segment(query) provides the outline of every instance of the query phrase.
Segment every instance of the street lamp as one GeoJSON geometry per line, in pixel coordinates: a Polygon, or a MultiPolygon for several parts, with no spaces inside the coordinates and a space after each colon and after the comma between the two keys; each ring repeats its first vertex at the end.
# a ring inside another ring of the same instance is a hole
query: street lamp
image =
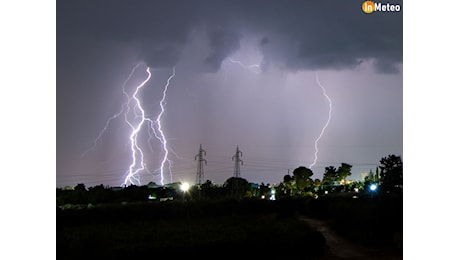
{"type": "Polygon", "coordinates": [[[185,193],[186,192],[188,191],[190,187],[189,183],[185,182],[181,184],[180,187],[181,191],[185,193]]]}
{"type": "Polygon", "coordinates": [[[375,184],[371,184],[369,188],[372,192],[376,191],[377,189],[377,185],[375,184]]]}
{"type": "Polygon", "coordinates": [[[189,183],[185,182],[180,185],[180,189],[182,192],[182,200],[185,201],[185,195],[188,191],[190,187],[189,183]]]}
{"type": "Polygon", "coordinates": [[[374,197],[377,192],[377,188],[378,188],[377,184],[373,183],[369,186],[370,193],[371,195],[369,196],[374,197]]]}

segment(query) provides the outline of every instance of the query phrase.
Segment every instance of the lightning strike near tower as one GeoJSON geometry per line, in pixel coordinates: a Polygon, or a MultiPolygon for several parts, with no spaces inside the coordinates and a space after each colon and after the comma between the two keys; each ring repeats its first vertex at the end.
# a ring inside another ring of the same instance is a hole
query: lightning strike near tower
{"type": "Polygon", "coordinates": [[[328,100],[329,106],[328,118],[320,133],[320,134],[316,140],[315,141],[315,148],[314,159],[312,163],[309,167],[310,169],[316,164],[318,157],[318,143],[319,141],[322,137],[325,131],[325,130],[328,126],[331,119],[332,109],[332,101],[328,95],[327,94],[326,90],[322,85],[319,79],[318,73],[316,71],[315,75],[317,84],[319,85],[322,90],[322,92],[325,98],[328,100]]]}

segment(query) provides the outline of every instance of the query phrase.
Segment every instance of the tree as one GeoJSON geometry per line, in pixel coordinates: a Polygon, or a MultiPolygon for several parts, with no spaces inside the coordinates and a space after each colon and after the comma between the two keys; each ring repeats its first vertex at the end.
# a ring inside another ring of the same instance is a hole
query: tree
{"type": "Polygon", "coordinates": [[[81,183],[80,183],[78,184],[74,187],[75,192],[76,191],[87,191],[85,184],[81,183]]]}
{"type": "Polygon", "coordinates": [[[230,177],[232,178],[227,179],[224,184],[223,186],[224,188],[230,196],[230,197],[240,199],[246,194],[246,191],[250,191],[250,186],[248,181],[242,178],[238,177],[230,177]]]}
{"type": "Polygon", "coordinates": [[[130,185],[124,188],[123,187],[122,193],[123,199],[126,201],[132,202],[147,201],[150,194],[150,192],[147,186],[130,185]]]}
{"type": "Polygon", "coordinates": [[[372,182],[376,181],[376,179],[374,174],[371,168],[367,176],[365,176],[364,181],[367,181],[372,182]]]}
{"type": "Polygon", "coordinates": [[[85,184],[81,183],[78,183],[74,188],[74,190],[70,190],[66,192],[65,200],[64,198],[65,203],[75,204],[87,204],[88,202],[88,197],[87,190],[85,184]]]}
{"type": "Polygon", "coordinates": [[[380,186],[383,191],[390,192],[398,192],[402,191],[403,179],[403,164],[400,156],[392,154],[387,157],[382,158],[380,161],[380,186]]]}
{"type": "Polygon", "coordinates": [[[283,182],[288,183],[292,181],[292,176],[289,175],[285,175],[283,178],[283,182]]]}
{"type": "Polygon", "coordinates": [[[322,183],[320,179],[315,179],[314,182],[314,190],[317,191],[320,189],[322,183]]]}
{"type": "Polygon", "coordinates": [[[334,184],[337,181],[338,177],[336,168],[333,166],[327,166],[329,167],[325,167],[325,171],[323,176],[323,180],[322,181],[323,185],[330,186],[334,184]]]}
{"type": "Polygon", "coordinates": [[[313,172],[309,169],[303,166],[300,166],[293,171],[293,175],[295,182],[295,186],[298,194],[301,194],[306,191],[306,189],[311,187],[314,181],[310,178],[313,174],[313,172]]]}
{"type": "Polygon", "coordinates": [[[294,182],[293,178],[289,175],[285,175],[283,178],[283,181],[277,185],[276,184],[275,191],[276,189],[277,198],[280,199],[290,197],[292,196],[292,185],[294,182]]]}
{"type": "Polygon", "coordinates": [[[339,167],[337,171],[338,180],[341,181],[347,179],[345,178],[351,175],[351,171],[352,165],[346,163],[342,163],[339,167]]]}
{"type": "Polygon", "coordinates": [[[114,199],[114,191],[108,188],[106,189],[102,184],[91,187],[89,187],[88,192],[87,191],[88,195],[89,202],[94,204],[103,203],[108,203],[113,201],[114,199]]]}
{"type": "Polygon", "coordinates": [[[292,195],[294,187],[293,186],[295,182],[294,178],[290,175],[288,174],[283,177],[283,181],[278,187],[280,191],[279,194],[283,194],[287,197],[293,196],[292,195]]]}
{"type": "Polygon", "coordinates": [[[267,199],[269,198],[271,189],[270,190],[270,185],[269,183],[265,185],[263,182],[259,185],[259,194],[258,194],[260,197],[263,196],[267,199]]]}

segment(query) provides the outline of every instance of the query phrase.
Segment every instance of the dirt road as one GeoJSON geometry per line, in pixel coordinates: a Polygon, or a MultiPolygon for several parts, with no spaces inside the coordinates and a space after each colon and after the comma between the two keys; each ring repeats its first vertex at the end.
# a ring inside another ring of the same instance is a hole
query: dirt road
{"type": "Polygon", "coordinates": [[[385,259],[388,260],[398,260],[403,259],[402,250],[392,249],[394,248],[379,249],[375,249],[367,248],[351,241],[339,235],[331,229],[326,221],[302,217],[301,220],[305,221],[312,227],[316,229],[323,234],[327,242],[329,249],[327,256],[323,259],[331,260],[336,259],[363,260],[370,260],[374,259],[381,260],[385,259]]]}

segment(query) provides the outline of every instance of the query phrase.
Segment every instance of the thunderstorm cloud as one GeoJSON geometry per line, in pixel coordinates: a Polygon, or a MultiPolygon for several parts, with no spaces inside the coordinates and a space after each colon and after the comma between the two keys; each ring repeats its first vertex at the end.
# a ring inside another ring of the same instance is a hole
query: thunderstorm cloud
{"type": "Polygon", "coordinates": [[[343,69],[355,68],[365,61],[371,61],[376,71],[384,73],[398,73],[398,65],[402,63],[402,13],[383,13],[365,14],[360,9],[361,1],[342,1],[332,0],[320,1],[298,0],[280,1],[276,0],[228,1],[203,0],[199,1],[177,0],[173,1],[118,1],[57,1],[57,31],[60,36],[58,45],[69,44],[83,38],[89,38],[102,44],[129,44],[138,51],[139,59],[154,67],[172,67],[182,58],[185,46],[189,44],[194,34],[198,34],[203,38],[201,44],[208,48],[196,62],[204,71],[215,72],[219,70],[224,60],[239,49],[242,35],[258,35],[265,66],[274,66],[288,70],[343,69]]]}

